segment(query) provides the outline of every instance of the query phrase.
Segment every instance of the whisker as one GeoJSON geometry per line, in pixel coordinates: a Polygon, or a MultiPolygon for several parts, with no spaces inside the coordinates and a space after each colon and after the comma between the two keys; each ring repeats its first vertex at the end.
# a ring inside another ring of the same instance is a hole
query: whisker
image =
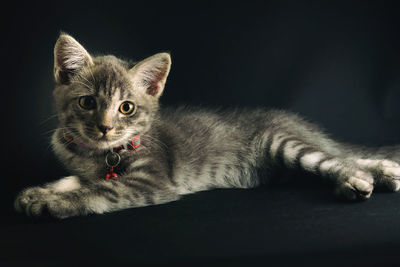
{"type": "Polygon", "coordinates": [[[71,128],[69,127],[58,127],[54,129],[51,129],[40,134],[45,135],[47,135],[49,133],[53,133],[58,130],[60,129],[61,130],[71,130],[71,128]]]}
{"type": "Polygon", "coordinates": [[[51,115],[45,119],[43,121],[39,123],[39,125],[43,125],[44,124],[50,120],[57,117],[59,115],[57,114],[53,114],[51,115]]]}

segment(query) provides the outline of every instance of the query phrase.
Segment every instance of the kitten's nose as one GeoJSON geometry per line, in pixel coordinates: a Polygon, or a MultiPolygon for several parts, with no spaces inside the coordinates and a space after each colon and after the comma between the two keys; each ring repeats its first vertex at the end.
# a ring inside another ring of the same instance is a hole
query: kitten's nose
{"type": "Polygon", "coordinates": [[[111,130],[115,127],[107,125],[106,125],[99,125],[97,126],[100,131],[105,135],[111,130]]]}

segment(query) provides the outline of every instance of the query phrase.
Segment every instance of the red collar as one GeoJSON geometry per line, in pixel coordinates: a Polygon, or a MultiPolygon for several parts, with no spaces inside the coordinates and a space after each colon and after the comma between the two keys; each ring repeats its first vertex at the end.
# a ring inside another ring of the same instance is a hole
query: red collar
{"type": "Polygon", "coordinates": [[[129,140],[129,142],[127,144],[119,146],[120,147],[115,147],[111,150],[115,151],[118,151],[124,149],[133,150],[139,147],[141,144],[140,136],[136,136],[129,140]]]}
{"type": "MultiPolygon", "coordinates": [[[[140,136],[136,136],[132,138],[124,145],[123,145],[116,147],[114,147],[110,150],[115,151],[119,151],[123,149],[133,150],[139,147],[141,144],[140,136]]],[[[72,142],[72,141],[78,145],[85,148],[89,148],[87,145],[82,142],[78,140],[74,140],[72,137],[68,136],[64,136],[65,140],[72,142]]]]}
{"type": "MultiPolygon", "coordinates": [[[[106,173],[105,178],[107,180],[112,179],[116,179],[119,175],[115,172],[115,168],[120,164],[121,158],[117,151],[119,151],[123,149],[132,150],[136,150],[141,144],[140,136],[136,136],[129,140],[127,144],[112,148],[106,155],[105,160],[106,165],[110,168],[109,169],[108,173],[106,173]]],[[[88,146],[81,142],[77,140],[75,140],[71,137],[65,136],[63,137],[68,141],[73,142],[82,147],[88,148],[88,146]]]]}

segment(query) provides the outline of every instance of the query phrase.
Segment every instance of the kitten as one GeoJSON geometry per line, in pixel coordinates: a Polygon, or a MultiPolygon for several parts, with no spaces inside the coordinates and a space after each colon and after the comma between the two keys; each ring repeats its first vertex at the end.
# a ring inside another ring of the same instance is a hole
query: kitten
{"type": "Polygon", "coordinates": [[[19,194],[15,202],[16,209],[33,216],[40,216],[45,209],[54,217],[62,218],[93,213],[102,213],[129,208],[165,203],[179,199],[182,195],[215,188],[253,188],[266,181],[270,177],[258,176],[258,169],[272,170],[282,165],[291,169],[296,168],[328,178],[334,184],[335,194],[349,200],[369,198],[375,186],[381,186],[392,191],[400,190],[400,146],[370,149],[343,144],[330,139],[316,126],[309,123],[296,115],[282,111],[258,109],[250,110],[240,109],[230,112],[217,112],[212,110],[183,108],[173,109],[159,109],[159,98],[162,94],[171,65],[171,59],[169,53],[159,53],[135,64],[123,61],[113,56],[92,57],[75,39],[66,34],[60,34],[54,49],[54,72],[56,84],[54,95],[59,121],[59,127],[52,137],[52,145],[55,153],[70,171],[72,175],[42,186],[27,188],[19,194]]]}

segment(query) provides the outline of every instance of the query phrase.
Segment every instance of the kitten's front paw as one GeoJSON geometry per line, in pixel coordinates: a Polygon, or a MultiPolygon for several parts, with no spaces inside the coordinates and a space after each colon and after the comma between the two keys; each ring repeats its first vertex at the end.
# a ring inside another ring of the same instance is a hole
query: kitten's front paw
{"type": "Polygon", "coordinates": [[[45,202],[46,197],[49,195],[49,190],[42,187],[31,187],[22,191],[17,197],[14,203],[14,206],[17,212],[25,213],[29,216],[33,216],[34,217],[39,216],[42,212],[45,202]]]}
{"type": "Polygon", "coordinates": [[[48,189],[41,187],[32,187],[24,190],[18,195],[14,203],[15,208],[17,212],[24,213],[31,217],[38,217],[42,215],[45,211],[49,213],[52,217],[61,218],[66,218],[75,215],[74,211],[71,207],[70,203],[60,195],[52,192],[48,189]]]}

